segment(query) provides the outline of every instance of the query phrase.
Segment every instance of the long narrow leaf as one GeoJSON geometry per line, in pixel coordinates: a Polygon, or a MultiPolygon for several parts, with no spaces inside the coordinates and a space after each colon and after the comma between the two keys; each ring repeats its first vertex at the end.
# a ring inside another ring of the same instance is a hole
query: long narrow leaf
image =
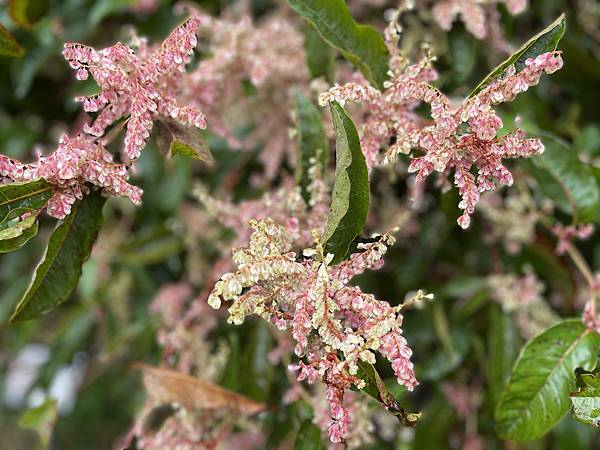
{"type": "Polygon", "coordinates": [[[336,138],[336,168],[331,207],[322,239],[326,253],[334,254],[333,264],[341,262],[348,256],[351,244],[362,230],[366,221],[369,208],[370,194],[368,172],[364,156],[361,149],[358,134],[354,125],[343,109],[337,102],[330,104],[336,138]]]}
{"type": "Polygon", "coordinates": [[[67,300],[76,286],[82,271],[82,265],[88,258],[102,224],[102,208],[105,202],[99,191],[90,194],[73,206],[71,214],[60,223],[54,231],[49,240],[45,255],[36,270],[31,283],[26,292],[18,304],[12,316],[10,321],[20,321],[36,318],[53,310],[67,300]]]}

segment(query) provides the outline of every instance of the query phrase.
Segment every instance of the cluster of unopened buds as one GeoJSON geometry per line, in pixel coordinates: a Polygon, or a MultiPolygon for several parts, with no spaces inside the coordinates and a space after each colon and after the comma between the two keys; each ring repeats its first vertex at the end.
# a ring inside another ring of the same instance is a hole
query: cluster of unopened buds
{"type": "MultiPolygon", "coordinates": [[[[292,239],[285,228],[268,219],[250,222],[254,231],[247,247],[234,250],[233,259],[238,271],[222,275],[207,300],[213,308],[220,308],[222,300],[232,301],[229,311],[229,322],[240,325],[248,314],[255,314],[274,324],[280,330],[291,330],[296,344],[295,353],[301,359],[294,367],[298,372],[298,379],[311,383],[319,379],[325,382],[332,420],[329,432],[332,441],[340,442],[348,432],[349,417],[343,403],[344,392],[352,385],[363,386],[364,382],[356,376],[360,361],[371,364],[375,362],[375,350],[390,361],[399,383],[412,390],[417,384],[410,358],[412,354],[402,333],[401,306],[394,307],[348,284],[352,278],[368,269],[378,269],[383,263],[383,255],[394,240],[390,235],[382,235],[373,242],[359,245],[360,253],[354,253],[348,260],[331,266],[332,254],[325,255],[317,237],[317,246],[303,251],[304,258],[299,258],[291,250],[292,239]]],[[[414,301],[432,297],[420,291],[414,301]]]]}

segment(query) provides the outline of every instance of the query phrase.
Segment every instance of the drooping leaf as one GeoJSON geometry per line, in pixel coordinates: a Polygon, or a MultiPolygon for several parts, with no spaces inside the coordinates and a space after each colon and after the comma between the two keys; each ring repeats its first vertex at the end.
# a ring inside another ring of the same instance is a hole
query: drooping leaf
{"type": "Polygon", "coordinates": [[[102,209],[106,199],[102,197],[99,190],[91,193],[73,205],[71,214],[61,221],[50,237],[45,254],[37,268],[30,285],[18,304],[10,321],[29,320],[50,312],[67,300],[76,286],[82,271],[82,265],[88,258],[103,222],[102,209]]]}
{"type": "Polygon", "coordinates": [[[296,127],[298,146],[297,162],[295,175],[296,181],[301,188],[302,194],[305,200],[309,201],[309,194],[307,188],[310,182],[309,170],[317,160],[323,171],[327,166],[329,152],[327,139],[319,111],[313,103],[305,96],[299,92],[296,95],[296,118],[297,122],[296,127]]]}
{"type": "Polygon", "coordinates": [[[17,42],[10,32],[0,23],[0,56],[4,56],[13,57],[19,58],[23,56],[25,52],[21,46],[17,42]]]}
{"type": "Polygon", "coordinates": [[[600,186],[595,176],[591,166],[581,161],[576,153],[568,144],[556,137],[544,132],[540,132],[544,142],[545,150],[543,154],[533,157],[530,163],[525,163],[529,167],[534,166],[533,174],[536,178],[542,190],[546,195],[554,201],[561,210],[573,215],[575,222],[600,222],[600,186]]]}
{"type": "Polygon", "coordinates": [[[210,165],[214,164],[214,159],[210,149],[202,137],[199,129],[195,127],[184,126],[175,121],[163,119],[157,124],[158,133],[157,142],[163,153],[173,156],[179,155],[202,161],[210,165]]]}
{"type": "Polygon", "coordinates": [[[596,371],[592,372],[582,371],[577,374],[577,382],[578,390],[570,394],[573,411],[573,416],[579,421],[587,424],[591,424],[600,427],[600,372],[596,371]]]}
{"type": "Polygon", "coordinates": [[[387,79],[389,52],[382,37],[373,27],[356,23],[352,17],[349,8],[344,0],[287,0],[292,8],[314,26],[324,40],[332,46],[338,49],[346,59],[356,66],[374,86],[381,89],[385,80],[387,79]]]}
{"type": "Polygon", "coordinates": [[[37,215],[33,214],[23,220],[7,222],[10,225],[4,228],[0,227],[0,253],[5,253],[14,251],[26,244],[29,240],[37,235],[38,229],[37,215]]]}
{"type": "Polygon", "coordinates": [[[34,24],[44,16],[48,9],[48,0],[9,0],[9,14],[12,20],[21,27],[30,30],[33,24],[34,24]]]}
{"type": "Polygon", "coordinates": [[[306,55],[306,61],[312,78],[324,77],[328,82],[333,82],[335,66],[335,57],[336,53],[334,48],[326,43],[315,28],[309,23],[307,23],[304,30],[304,48],[306,55]]]}
{"type": "Polygon", "coordinates": [[[333,102],[330,106],[336,138],[336,167],[331,206],[322,240],[326,253],[334,254],[333,264],[343,261],[348,255],[351,243],[363,229],[369,209],[370,194],[369,189],[369,176],[364,156],[361,149],[358,134],[352,121],[337,102],[333,102]]]}
{"type": "Polygon", "coordinates": [[[396,398],[388,389],[374,366],[362,361],[358,363],[359,370],[357,376],[365,382],[365,386],[361,390],[379,402],[391,413],[397,418],[402,425],[410,427],[415,427],[422,413],[414,413],[408,412],[401,406],[396,398]]]}
{"type": "Polygon", "coordinates": [[[137,364],[136,367],[142,370],[144,385],[148,392],[158,404],[171,404],[175,403],[193,413],[204,411],[226,410],[249,416],[266,410],[266,405],[255,401],[236,392],[231,391],[217,385],[203,381],[199,379],[183,373],[158,367],[154,367],[143,364],[137,364]]]}
{"type": "Polygon", "coordinates": [[[32,182],[18,183],[13,183],[4,185],[0,185],[0,224],[17,217],[25,213],[30,212],[37,211],[43,207],[52,195],[53,186],[48,183],[44,180],[40,179],[32,182]]]}
{"type": "Polygon", "coordinates": [[[320,450],[325,449],[321,436],[321,430],[309,420],[305,420],[301,425],[297,433],[294,445],[294,450],[320,450]]]}
{"type": "Polygon", "coordinates": [[[526,42],[522,47],[512,54],[503,62],[491,71],[477,86],[470,94],[469,97],[474,96],[483,89],[495,79],[504,73],[509,66],[514,65],[517,73],[521,71],[525,66],[525,61],[529,58],[534,58],[540,54],[550,52],[556,50],[558,43],[564,34],[566,25],[565,22],[565,15],[561,14],[555,21],[539,33],[526,42]]]}
{"type": "Polygon", "coordinates": [[[540,437],[556,424],[569,409],[571,405],[569,394],[575,386],[575,369],[580,368],[591,370],[596,364],[598,348],[600,344],[600,335],[586,328],[580,320],[565,320],[541,333],[528,342],[522,350],[515,364],[509,381],[496,408],[495,416],[498,434],[503,438],[518,441],[525,441],[540,437]]]}

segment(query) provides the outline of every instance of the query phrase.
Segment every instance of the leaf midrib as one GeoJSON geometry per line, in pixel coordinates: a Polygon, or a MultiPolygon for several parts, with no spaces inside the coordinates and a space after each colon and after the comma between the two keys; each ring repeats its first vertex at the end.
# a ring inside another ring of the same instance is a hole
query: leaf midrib
{"type": "MultiPolygon", "coordinates": [[[[47,267],[43,272],[43,277],[45,278],[52,267],[62,248],[74,223],[76,219],[76,214],[78,213],[81,201],[79,201],[71,213],[72,217],[71,221],[67,223],[66,229],[59,241],[57,246],[58,250],[54,254],[49,260],[46,259],[48,255],[49,248],[48,246],[44,255],[38,268],[48,261],[47,267]]],[[[38,278],[37,268],[36,270],[35,279],[23,298],[22,306],[20,305],[11,318],[11,321],[19,315],[28,305],[39,290],[44,281],[43,279],[38,283],[34,283],[38,278]]],[[[63,225],[64,221],[59,227],[63,225]]]]}
{"type": "MultiPolygon", "coordinates": [[[[566,350],[561,356],[557,362],[541,384],[539,389],[537,389],[535,393],[527,403],[525,410],[529,411],[529,409],[535,398],[536,399],[548,381],[554,374],[557,369],[565,359],[567,355],[571,353],[576,345],[591,331],[586,328],[573,342],[566,350]]],[[[509,432],[522,425],[523,420],[516,419],[513,423],[514,426],[511,426],[507,428],[509,432]]]]}
{"type": "MultiPolygon", "coordinates": [[[[319,23],[323,24],[323,28],[325,28],[334,36],[345,45],[346,41],[336,32],[336,28],[332,27],[329,23],[320,17],[317,10],[311,8],[308,4],[301,0],[295,0],[303,5],[303,7],[318,18],[319,23]]],[[[346,47],[340,50],[354,57],[360,63],[362,67],[370,73],[370,77],[374,79],[376,77],[373,71],[362,57],[356,53],[350,50],[346,47]]],[[[356,29],[358,34],[362,34],[363,30],[368,27],[364,25],[359,24],[351,17],[352,24],[356,29]]],[[[316,29],[324,40],[329,42],[332,41],[319,32],[319,27],[315,27],[316,29]]],[[[318,20],[311,20],[312,22],[316,22],[318,20]]]]}
{"type": "Polygon", "coordinates": [[[43,188],[36,191],[31,191],[25,195],[17,196],[18,197],[8,198],[5,193],[4,195],[7,201],[0,202],[0,207],[10,203],[16,201],[42,193],[53,188],[52,185],[48,185],[48,186],[43,188]]]}

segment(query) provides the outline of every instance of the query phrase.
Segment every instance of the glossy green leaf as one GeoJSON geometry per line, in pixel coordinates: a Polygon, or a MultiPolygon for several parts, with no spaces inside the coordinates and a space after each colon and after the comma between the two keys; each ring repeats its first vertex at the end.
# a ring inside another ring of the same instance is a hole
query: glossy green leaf
{"type": "Polygon", "coordinates": [[[358,68],[373,85],[381,89],[384,82],[387,78],[389,53],[382,36],[371,26],[357,24],[352,17],[349,8],[344,0],[287,0],[292,8],[314,26],[324,40],[332,46],[340,50],[343,56],[358,68]]]}
{"type": "Polygon", "coordinates": [[[495,68],[485,77],[469,95],[470,98],[475,95],[498,77],[502,75],[509,66],[514,65],[517,73],[521,71],[525,66],[525,61],[529,58],[535,57],[540,54],[556,50],[558,43],[564,34],[566,25],[565,22],[565,15],[561,14],[555,21],[539,33],[526,42],[522,47],[512,54],[503,62],[495,68]]]}
{"type": "Polygon", "coordinates": [[[7,222],[11,225],[0,229],[0,253],[5,253],[14,251],[26,244],[29,240],[37,235],[38,229],[37,215],[31,215],[23,220],[19,221],[7,222]]]}
{"type": "Polygon", "coordinates": [[[294,450],[320,450],[325,449],[321,436],[321,430],[309,420],[305,420],[300,427],[297,434],[294,445],[294,450]]]}
{"type": "Polygon", "coordinates": [[[37,211],[43,207],[51,196],[53,191],[53,186],[41,179],[33,182],[17,183],[13,183],[4,185],[0,185],[0,224],[17,217],[27,212],[37,211]]]}
{"type": "Polygon", "coordinates": [[[334,82],[335,60],[336,53],[334,48],[326,43],[315,28],[309,23],[307,23],[304,30],[304,48],[306,55],[306,60],[309,71],[312,78],[324,77],[328,82],[334,82]]]}
{"type": "Polygon", "coordinates": [[[577,374],[577,379],[578,391],[570,393],[573,410],[573,416],[579,421],[587,424],[591,424],[600,427],[600,372],[585,372],[577,374]]]}
{"type": "Polygon", "coordinates": [[[540,437],[553,427],[570,408],[569,392],[575,387],[575,369],[580,368],[588,370],[594,367],[598,358],[598,349],[600,345],[600,335],[586,328],[580,320],[565,320],[541,333],[526,344],[516,362],[509,381],[496,408],[495,416],[498,434],[503,438],[518,441],[526,441],[540,437]]]}
{"type": "Polygon", "coordinates": [[[82,265],[88,258],[103,222],[102,210],[105,200],[97,190],[91,193],[73,205],[71,214],[61,221],[50,237],[45,254],[37,268],[30,285],[15,309],[10,321],[19,321],[33,319],[50,312],[67,300],[76,286],[82,271],[82,265]]]}
{"type": "Polygon", "coordinates": [[[298,92],[295,99],[296,107],[296,117],[297,147],[298,149],[296,171],[295,176],[297,184],[300,186],[304,199],[308,202],[310,197],[307,188],[310,183],[309,169],[318,161],[322,171],[327,166],[328,158],[328,143],[320,113],[314,104],[305,96],[302,93],[298,92]]]}
{"type": "Polygon", "coordinates": [[[543,192],[557,204],[560,209],[574,216],[574,222],[600,222],[600,186],[594,174],[593,168],[579,159],[578,155],[568,144],[556,137],[547,133],[541,132],[545,148],[544,154],[531,158],[531,163],[527,166],[534,166],[533,174],[537,180],[543,192]]]}
{"type": "Polygon", "coordinates": [[[17,42],[10,32],[0,23],[0,56],[4,56],[13,57],[19,58],[23,56],[25,52],[21,46],[17,42]]]}
{"type": "Polygon", "coordinates": [[[45,15],[48,9],[48,0],[9,0],[9,15],[13,21],[23,28],[28,29],[45,15]]]}
{"type": "Polygon", "coordinates": [[[333,263],[339,263],[347,257],[350,250],[350,245],[362,230],[368,214],[370,197],[368,172],[364,156],[361,149],[358,134],[352,121],[338,103],[334,102],[330,105],[336,139],[336,167],[331,206],[322,240],[326,252],[334,255],[333,263]]]}
{"type": "Polygon", "coordinates": [[[200,130],[195,127],[184,126],[175,121],[163,119],[158,124],[157,128],[158,132],[157,141],[159,147],[163,152],[172,156],[179,155],[202,161],[210,165],[214,163],[214,159],[209,147],[203,139],[200,130]]]}

